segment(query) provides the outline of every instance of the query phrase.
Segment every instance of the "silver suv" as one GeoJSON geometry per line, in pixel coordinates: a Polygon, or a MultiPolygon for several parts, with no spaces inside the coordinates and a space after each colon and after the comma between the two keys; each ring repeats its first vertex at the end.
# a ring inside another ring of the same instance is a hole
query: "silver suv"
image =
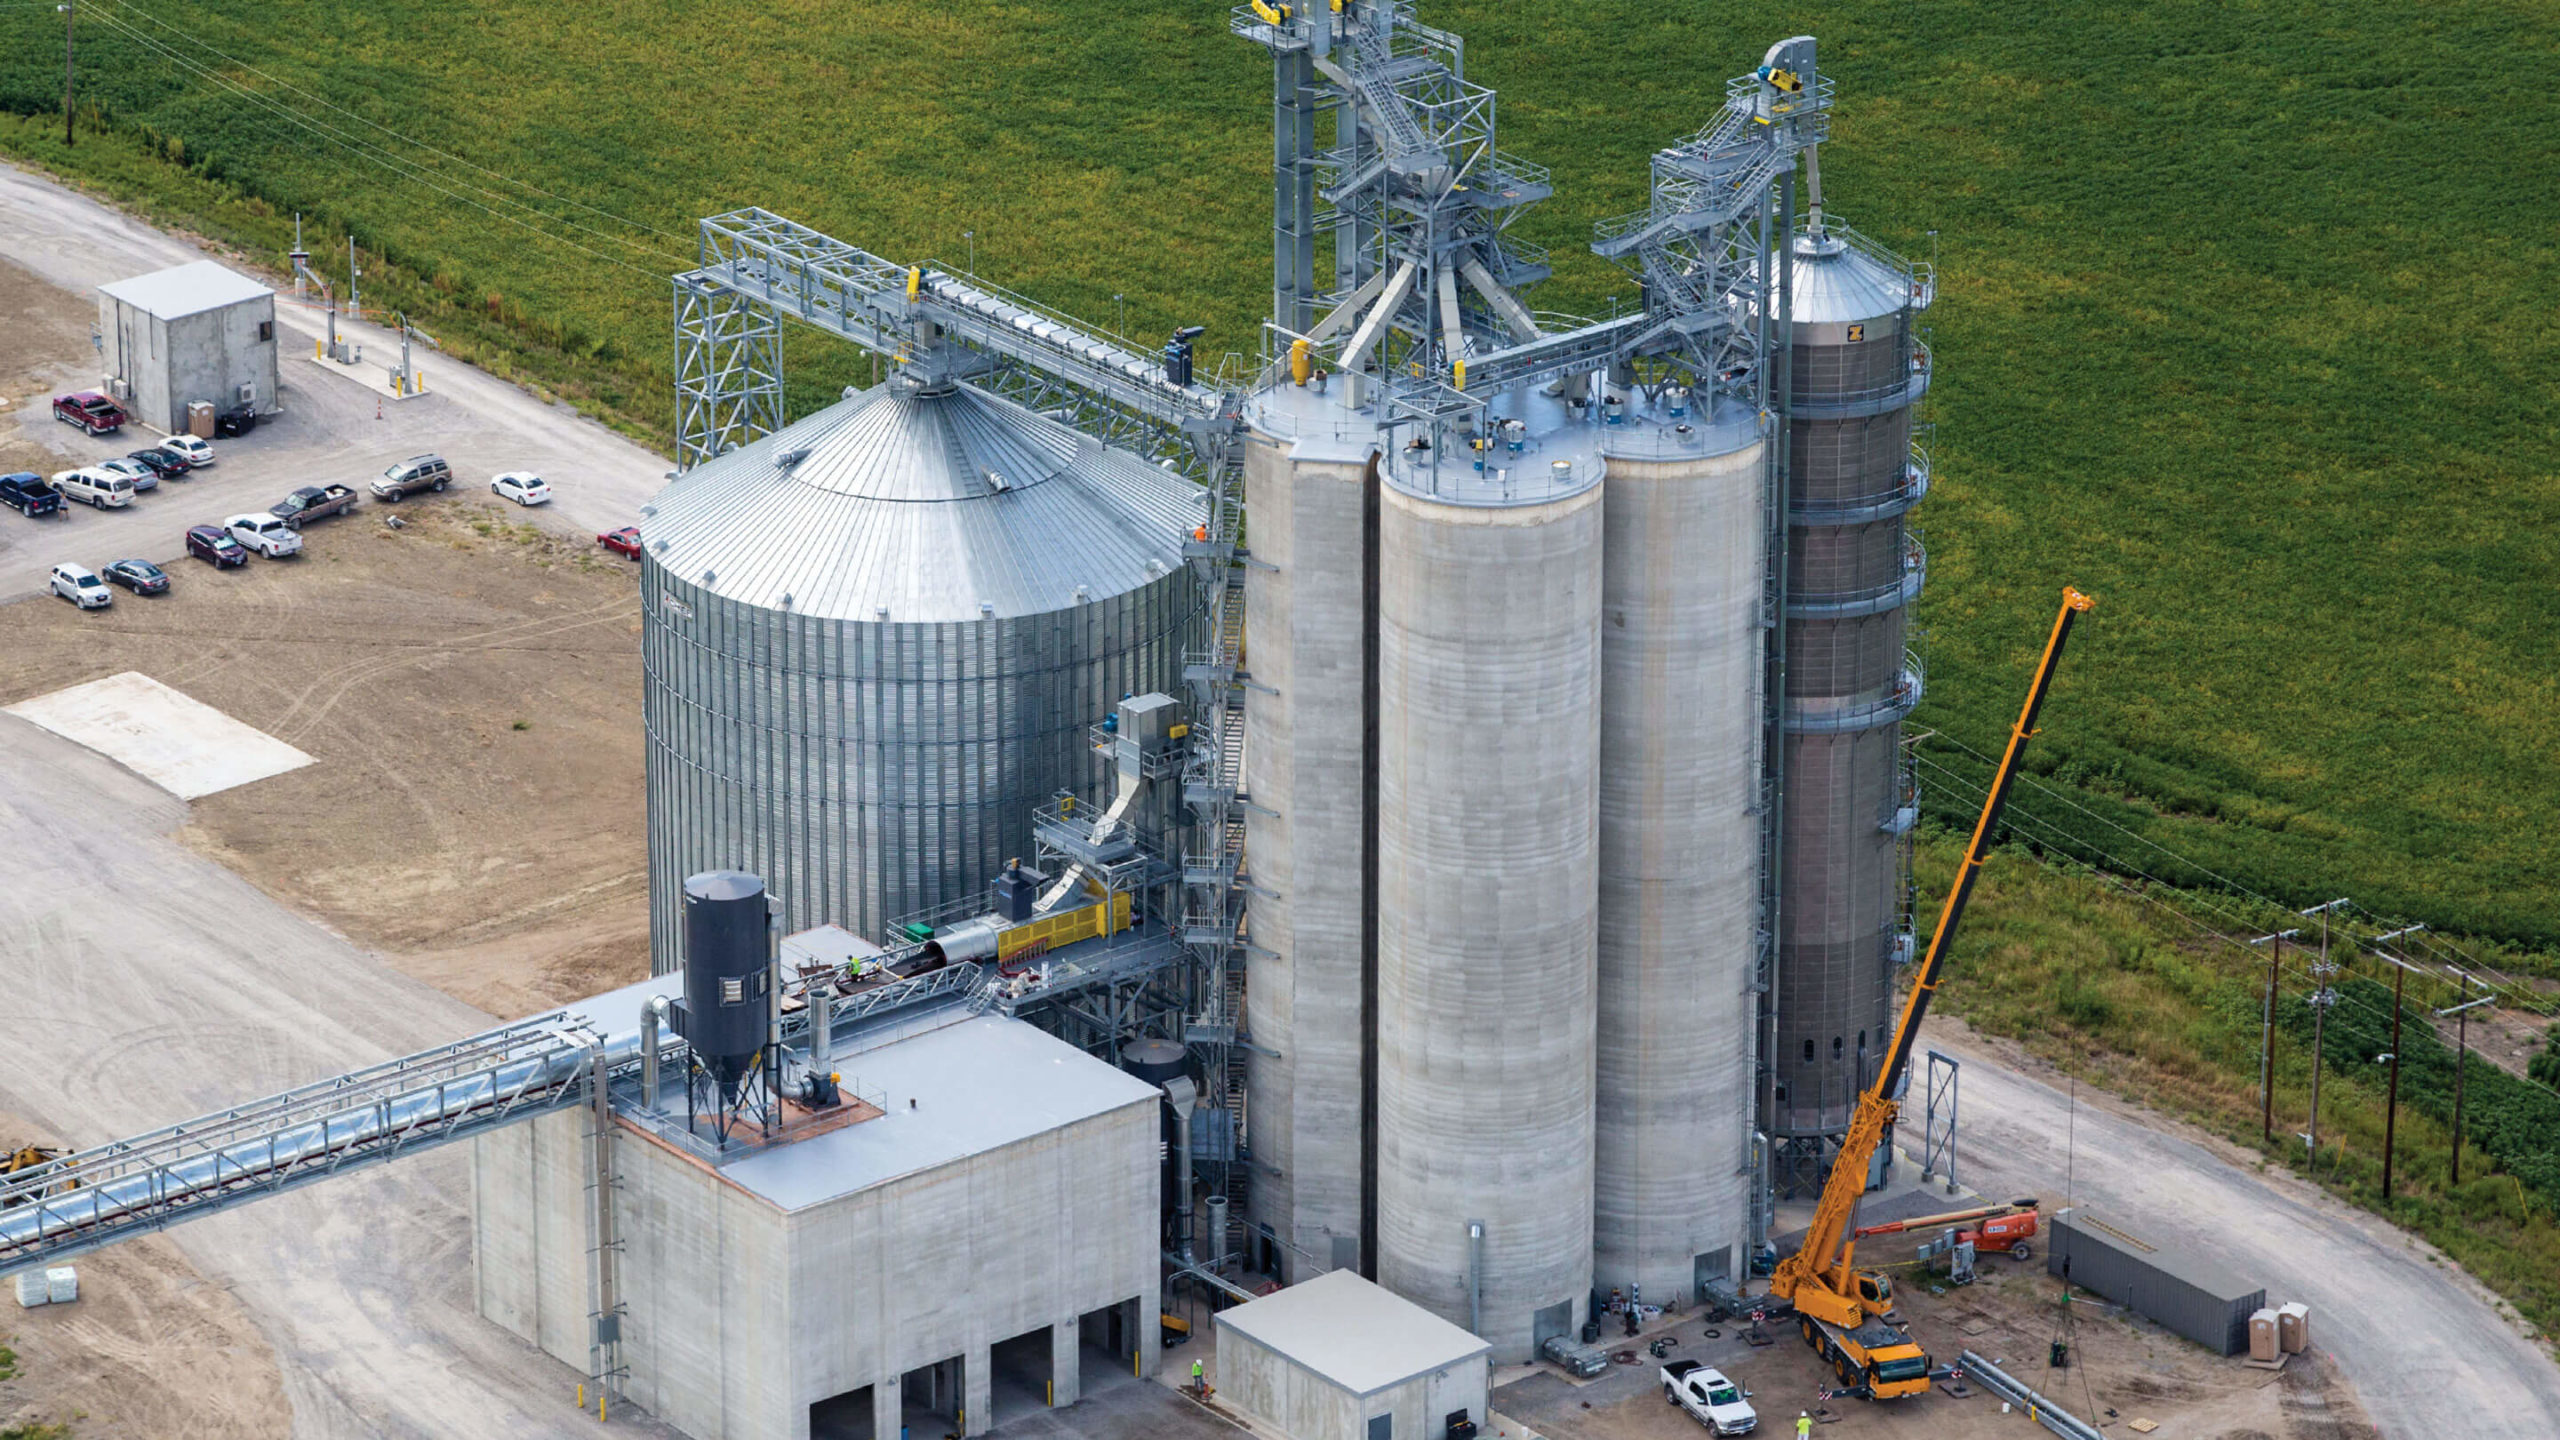
{"type": "Polygon", "coordinates": [[[452,480],[451,468],[441,456],[430,454],[413,457],[390,466],[370,487],[372,494],[384,501],[394,501],[425,491],[444,491],[452,480]]]}

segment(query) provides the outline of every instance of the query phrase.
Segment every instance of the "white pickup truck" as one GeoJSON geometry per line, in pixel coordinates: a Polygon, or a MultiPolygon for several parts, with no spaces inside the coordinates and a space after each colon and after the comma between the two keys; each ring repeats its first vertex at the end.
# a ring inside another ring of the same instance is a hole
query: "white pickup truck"
{"type": "Polygon", "coordinates": [[[1680,1407],[1717,1436],[1747,1435],[1756,1428],[1758,1416],[1747,1400],[1748,1392],[1714,1369],[1694,1360],[1677,1360],[1663,1366],[1659,1373],[1666,1401],[1680,1407]]]}

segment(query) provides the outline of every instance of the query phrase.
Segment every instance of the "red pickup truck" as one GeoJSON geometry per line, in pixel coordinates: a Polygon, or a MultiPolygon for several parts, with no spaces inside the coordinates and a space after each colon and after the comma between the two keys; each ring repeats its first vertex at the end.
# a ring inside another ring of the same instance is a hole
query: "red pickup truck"
{"type": "Polygon", "coordinates": [[[128,417],[110,398],[97,392],[81,392],[57,397],[53,400],[53,413],[57,419],[80,428],[93,437],[120,430],[128,417]]]}

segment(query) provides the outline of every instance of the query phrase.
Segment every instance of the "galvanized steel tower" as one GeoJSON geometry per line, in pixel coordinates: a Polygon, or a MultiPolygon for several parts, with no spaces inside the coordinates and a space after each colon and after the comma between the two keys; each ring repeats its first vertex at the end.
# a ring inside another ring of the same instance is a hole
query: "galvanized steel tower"
{"type": "Polygon", "coordinates": [[[1900,752],[1900,725],[1921,696],[1923,671],[1905,647],[1909,610],[1924,583],[1924,555],[1905,520],[1930,483],[1926,455],[1913,444],[1913,411],[1930,384],[1929,354],[1913,332],[1914,317],[1934,299],[1934,277],[1823,216],[1818,188],[1805,225],[1790,239],[1792,360],[1788,404],[1790,465],[1785,640],[1783,899],[1768,1123],[1781,1190],[1815,1187],[1886,1047],[1896,964],[1911,954],[1906,838],[1916,820],[1916,798],[1900,752]]]}

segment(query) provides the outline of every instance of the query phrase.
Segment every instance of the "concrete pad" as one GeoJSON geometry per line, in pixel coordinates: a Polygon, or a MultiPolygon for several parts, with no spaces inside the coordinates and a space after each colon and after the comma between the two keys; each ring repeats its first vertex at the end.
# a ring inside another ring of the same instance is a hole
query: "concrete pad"
{"type": "Polygon", "coordinates": [[[37,697],[8,708],[8,712],[104,755],[181,798],[193,799],[312,764],[311,756],[139,672],[126,672],[37,697]]]}

